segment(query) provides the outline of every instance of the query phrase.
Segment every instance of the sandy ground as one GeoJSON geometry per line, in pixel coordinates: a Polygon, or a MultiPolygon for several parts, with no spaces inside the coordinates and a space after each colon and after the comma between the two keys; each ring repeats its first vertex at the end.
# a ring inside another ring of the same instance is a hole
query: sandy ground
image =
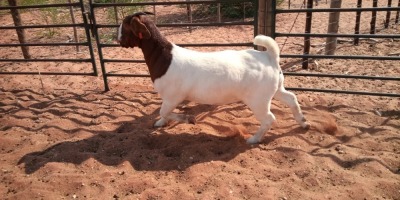
{"type": "MultiPolygon", "coordinates": [[[[102,77],[62,76],[0,76],[0,198],[6,199],[278,199],[400,199],[400,100],[396,98],[296,92],[300,103],[312,128],[303,130],[294,120],[288,108],[274,100],[272,110],[277,120],[260,145],[246,145],[245,140],[255,132],[259,125],[249,109],[241,103],[222,106],[201,105],[191,102],[185,102],[174,111],[196,115],[197,124],[170,123],[167,127],[156,129],[151,126],[157,118],[161,99],[154,93],[149,78],[110,78],[110,92],[103,92],[102,77]]],[[[399,77],[399,62],[387,61],[334,60],[319,60],[308,70],[301,69],[301,64],[293,64],[296,60],[285,59],[281,61],[286,71],[390,76],[399,77]]],[[[252,27],[230,27],[226,28],[198,28],[190,32],[186,29],[162,29],[168,38],[176,43],[205,42],[223,42],[252,41],[252,27]],[[227,37],[214,37],[228,32],[227,37]]],[[[292,87],[335,88],[353,90],[400,93],[399,82],[389,81],[347,80],[330,78],[288,77],[285,84],[292,87]]],[[[44,71],[91,72],[90,64],[70,63],[1,63],[1,71],[44,71]]],[[[341,44],[337,54],[366,55],[384,55],[400,49],[399,41],[381,40],[377,42],[364,41],[358,46],[353,46],[348,43],[341,44]]],[[[74,47],[55,48],[31,48],[33,57],[86,58],[87,50],[76,53],[74,47]]],[[[108,58],[142,58],[138,50],[114,48],[105,51],[108,58]]],[[[71,31],[57,34],[50,39],[40,30],[31,30],[30,41],[66,41],[71,31]]],[[[122,64],[109,66],[109,71],[143,73],[147,72],[143,65],[122,64]]],[[[284,53],[299,53],[301,40],[288,40],[283,48],[284,38],[277,38],[284,53]]],[[[295,15],[283,15],[278,20],[280,32],[291,28],[295,15]]],[[[0,48],[0,58],[21,58],[19,48],[0,48]]],[[[17,42],[15,34],[11,31],[2,34],[1,42],[17,42]]],[[[354,23],[341,23],[341,31],[345,33],[353,30],[354,23]]],[[[399,25],[391,25],[390,29],[380,30],[384,33],[399,33],[399,25]]],[[[315,18],[315,23],[326,24],[327,14],[315,18]]],[[[24,14],[25,19],[39,20],[33,12],[24,14]]],[[[10,24],[12,20],[8,15],[0,16],[0,21],[10,24]]],[[[293,30],[301,32],[304,28],[296,23],[293,30]]],[[[323,40],[313,40],[312,44],[322,44],[323,40]]],[[[315,25],[315,32],[326,30],[315,25]]],[[[319,7],[326,7],[325,1],[321,1],[319,7]]],[[[318,53],[320,47],[316,46],[312,51],[318,53]]],[[[353,2],[349,1],[345,6],[351,7],[353,2]]],[[[206,52],[214,48],[200,49],[206,52]]],[[[369,32],[366,25],[362,31],[369,32]]]]}

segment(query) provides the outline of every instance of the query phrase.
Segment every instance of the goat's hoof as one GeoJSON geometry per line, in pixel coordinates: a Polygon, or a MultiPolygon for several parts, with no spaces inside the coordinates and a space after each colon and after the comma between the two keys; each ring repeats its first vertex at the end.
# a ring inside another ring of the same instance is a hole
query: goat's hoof
{"type": "Polygon", "coordinates": [[[300,126],[304,127],[303,128],[308,130],[309,128],[310,130],[311,125],[308,123],[306,122],[300,126]]]}
{"type": "Polygon", "coordinates": [[[154,128],[158,128],[163,127],[167,125],[167,121],[163,119],[159,119],[161,120],[156,121],[153,125],[154,128]]]}
{"type": "Polygon", "coordinates": [[[246,143],[249,144],[257,144],[261,141],[258,140],[258,138],[255,138],[254,136],[252,137],[248,139],[247,139],[246,143]]]}
{"type": "Polygon", "coordinates": [[[188,116],[187,119],[188,123],[191,124],[196,124],[196,118],[193,116],[188,116]]]}

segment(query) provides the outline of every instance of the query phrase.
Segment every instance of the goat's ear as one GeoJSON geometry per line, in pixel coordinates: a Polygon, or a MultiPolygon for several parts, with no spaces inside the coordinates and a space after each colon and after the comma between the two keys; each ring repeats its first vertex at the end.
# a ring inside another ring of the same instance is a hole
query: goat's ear
{"type": "Polygon", "coordinates": [[[141,22],[139,17],[133,17],[130,23],[132,30],[137,37],[145,39],[149,39],[151,36],[150,32],[149,31],[145,25],[141,22]]]}

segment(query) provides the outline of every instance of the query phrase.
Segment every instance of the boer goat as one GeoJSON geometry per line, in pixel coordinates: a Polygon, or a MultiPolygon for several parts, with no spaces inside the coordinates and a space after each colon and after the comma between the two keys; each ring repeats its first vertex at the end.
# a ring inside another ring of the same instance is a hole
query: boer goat
{"type": "Polygon", "coordinates": [[[260,142],[264,135],[270,128],[275,119],[270,110],[272,97],[281,101],[290,107],[296,121],[304,128],[310,127],[304,117],[294,94],[285,90],[283,85],[284,79],[279,63],[279,48],[277,44],[272,38],[261,35],[255,37],[254,44],[266,47],[267,51],[246,50],[236,51],[230,50],[204,53],[182,48],[168,41],[159,31],[153,22],[146,18],[146,13],[141,12],[126,17],[119,28],[118,35],[118,40],[121,46],[126,48],[141,47],[155,89],[163,100],[160,111],[161,118],[153,125],[159,127],[164,126],[170,120],[190,123],[194,123],[194,117],[172,112],[182,101],[187,100],[203,104],[222,105],[241,101],[250,108],[261,125],[256,134],[246,141],[251,144],[260,142]]]}

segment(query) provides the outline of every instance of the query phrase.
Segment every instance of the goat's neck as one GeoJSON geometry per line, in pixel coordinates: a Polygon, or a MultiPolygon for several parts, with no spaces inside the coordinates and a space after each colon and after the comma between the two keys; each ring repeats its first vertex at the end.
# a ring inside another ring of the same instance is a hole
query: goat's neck
{"type": "Polygon", "coordinates": [[[145,39],[141,40],[141,48],[144,55],[145,60],[149,70],[151,78],[153,82],[158,78],[162,77],[167,71],[172,59],[172,44],[164,37],[163,37],[155,26],[150,29],[152,35],[150,39],[145,39]]]}

